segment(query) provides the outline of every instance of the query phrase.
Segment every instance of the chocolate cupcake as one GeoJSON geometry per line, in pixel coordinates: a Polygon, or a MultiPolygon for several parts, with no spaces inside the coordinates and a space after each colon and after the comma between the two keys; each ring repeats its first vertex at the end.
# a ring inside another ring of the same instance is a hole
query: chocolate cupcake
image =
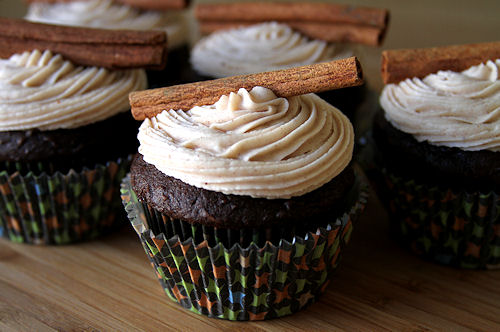
{"type": "MultiPolygon", "coordinates": [[[[0,234],[16,242],[40,244],[61,244],[90,239],[123,225],[120,206],[119,185],[129,166],[132,155],[137,149],[135,134],[138,126],[129,113],[128,94],[132,91],[145,89],[147,85],[145,71],[141,69],[113,70],[100,67],[80,66],[48,50],[40,51],[35,49],[0,60],[0,234]],[[117,134],[117,127],[124,132],[117,134]]],[[[72,39],[70,48],[61,47],[66,37],[76,33],[96,42],[102,30],[92,30],[76,28],[64,28],[16,20],[2,19],[2,24],[14,31],[23,30],[22,40],[13,39],[13,45],[31,48],[31,43],[50,44],[54,48],[65,50],[70,59],[76,51],[78,57],[84,44],[72,39]],[[29,41],[33,34],[40,35],[48,40],[29,41]],[[48,42],[56,38],[60,43],[48,42]]],[[[118,51],[111,55],[115,64],[120,65],[116,60],[122,58],[118,51]]],[[[85,49],[90,54],[98,45],[94,44],[85,49]]]]}
{"type": "Polygon", "coordinates": [[[498,268],[500,264],[500,254],[498,250],[500,242],[500,216],[498,212],[500,181],[500,140],[497,132],[498,122],[497,110],[500,104],[500,84],[498,78],[500,59],[473,66],[463,71],[441,71],[418,78],[409,78],[398,83],[386,85],[379,100],[383,110],[378,114],[374,126],[374,137],[382,160],[384,180],[381,186],[381,196],[388,205],[397,237],[407,246],[422,256],[444,264],[465,268],[498,268]]]}
{"type": "Polygon", "coordinates": [[[131,167],[130,182],[124,181],[123,192],[124,202],[130,218],[159,276],[162,285],[170,297],[192,311],[214,317],[236,320],[257,320],[283,316],[297,311],[314,301],[324,290],[332,273],[336,268],[342,249],[350,236],[353,218],[359,213],[366,199],[366,190],[360,171],[351,164],[354,134],[351,123],[341,112],[313,94],[279,99],[271,90],[256,86],[250,91],[243,89],[222,97],[213,105],[192,107],[189,111],[169,110],[144,121],[139,130],[139,153],[131,167]]]}
{"type": "MultiPolygon", "coordinates": [[[[348,12],[342,5],[321,3],[263,3],[256,2],[236,4],[200,4],[195,8],[202,32],[214,32],[200,40],[194,45],[191,56],[192,67],[202,77],[216,78],[269,71],[330,61],[359,55],[359,47],[354,43],[367,43],[380,44],[383,38],[387,21],[387,11],[372,9],[358,9],[350,7],[348,12]],[[369,39],[366,28],[375,21],[380,18],[380,28],[372,28],[369,39]],[[364,19],[366,12],[371,10],[369,19],[364,19]]],[[[318,95],[338,108],[353,121],[355,111],[365,98],[366,86],[359,86],[339,90],[323,92],[318,95]]]]}
{"type": "MultiPolygon", "coordinates": [[[[30,21],[44,23],[96,28],[121,30],[125,29],[138,30],[165,30],[168,37],[168,59],[166,68],[160,71],[156,70],[148,70],[148,86],[152,88],[193,81],[189,61],[189,51],[190,31],[187,12],[181,8],[166,10],[137,8],[126,4],[122,4],[111,0],[91,0],[87,1],[79,1],[48,3],[34,2],[30,4],[25,18],[30,21]]],[[[159,3],[154,8],[162,8],[163,4],[159,3]]],[[[186,2],[181,6],[188,6],[186,2]]]]}

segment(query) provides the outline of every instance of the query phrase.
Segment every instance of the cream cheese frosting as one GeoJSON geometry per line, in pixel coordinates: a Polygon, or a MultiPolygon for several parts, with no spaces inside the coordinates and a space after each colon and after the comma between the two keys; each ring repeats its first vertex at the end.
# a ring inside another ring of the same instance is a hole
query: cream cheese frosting
{"type": "Polygon", "coordinates": [[[109,29],[160,30],[166,30],[168,39],[168,47],[171,49],[178,47],[188,42],[188,26],[184,12],[141,11],[129,6],[117,4],[110,0],[89,0],[85,1],[76,1],[53,3],[41,3],[35,2],[30,4],[25,19],[36,22],[65,25],[109,29]]]}
{"type": "Polygon", "coordinates": [[[70,61],[65,60],[59,55],[55,55],[48,51],[43,52],[35,51],[16,54],[7,59],[0,59],[0,131],[26,130],[37,128],[41,130],[69,129],[82,126],[106,119],[120,112],[129,110],[128,93],[137,90],[144,90],[147,86],[146,75],[143,69],[116,71],[110,71],[103,68],[74,66],[70,61]]]}
{"type": "Polygon", "coordinates": [[[166,175],[174,177],[193,186],[223,193],[268,198],[287,198],[304,194],[322,186],[341,172],[349,163],[352,157],[354,136],[351,123],[340,111],[313,94],[279,99],[271,90],[261,87],[255,87],[249,92],[245,89],[223,96],[213,105],[195,107],[187,111],[179,110],[166,110],[151,119],[146,119],[140,127],[138,137],[140,144],[139,150],[145,161],[153,165],[166,175]]]}
{"type": "Polygon", "coordinates": [[[200,40],[194,47],[191,54],[191,62],[194,69],[201,74],[217,78],[275,70],[329,61],[352,56],[352,52],[339,45],[335,46],[319,40],[312,40],[293,30],[287,25],[274,22],[267,22],[251,26],[216,32],[200,40]]]}
{"type": "Polygon", "coordinates": [[[462,72],[440,71],[435,74],[431,74],[422,79],[414,78],[405,80],[397,84],[389,84],[383,89],[380,99],[381,106],[385,111],[386,118],[393,126],[402,131],[413,135],[419,142],[426,141],[434,145],[459,148],[467,151],[488,150],[500,152],[500,83],[499,78],[500,58],[470,68],[462,72]]]}

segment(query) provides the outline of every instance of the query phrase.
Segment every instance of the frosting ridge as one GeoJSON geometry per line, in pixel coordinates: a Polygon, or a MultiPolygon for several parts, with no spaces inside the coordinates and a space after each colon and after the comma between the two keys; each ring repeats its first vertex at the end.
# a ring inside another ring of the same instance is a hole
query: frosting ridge
{"type": "Polygon", "coordinates": [[[470,68],[462,72],[442,71],[429,75],[422,79],[414,78],[405,80],[397,84],[390,84],[384,87],[380,99],[381,105],[385,112],[386,119],[395,127],[402,131],[413,135],[419,142],[427,141],[431,144],[458,148],[469,151],[485,150],[500,151],[500,83],[499,78],[500,58],[470,68]]]}
{"type": "Polygon", "coordinates": [[[310,40],[287,25],[274,22],[267,22],[246,27],[216,32],[200,40],[194,47],[191,54],[191,63],[195,70],[204,75],[218,78],[222,77],[276,70],[334,60],[351,56],[352,52],[340,46],[335,46],[319,40],[310,40]]]}
{"type": "Polygon", "coordinates": [[[352,156],[354,135],[351,123],[340,111],[313,94],[287,98],[278,98],[271,90],[261,87],[255,87],[249,92],[244,89],[221,98],[213,105],[195,107],[190,110],[169,110],[143,122],[139,130],[138,138],[140,142],[139,152],[143,155],[145,161],[156,166],[161,172],[194,186],[227,194],[247,195],[252,197],[287,198],[304,194],[318,188],[340,173],[349,163],[352,156]]]}
{"type": "Polygon", "coordinates": [[[147,85],[145,71],[140,69],[117,71],[110,71],[104,68],[75,66],[69,61],[65,60],[59,55],[54,55],[49,51],[35,51],[16,54],[7,59],[0,59],[0,131],[24,130],[37,128],[41,130],[68,129],[82,126],[102,120],[129,109],[128,94],[132,91],[145,89],[147,85]]]}
{"type": "Polygon", "coordinates": [[[65,25],[109,29],[121,29],[152,30],[157,29],[166,30],[168,39],[168,46],[170,49],[178,47],[187,42],[188,28],[183,12],[141,11],[126,5],[117,4],[110,0],[87,0],[85,1],[76,1],[53,3],[43,3],[35,2],[30,4],[25,19],[36,22],[65,25]]]}

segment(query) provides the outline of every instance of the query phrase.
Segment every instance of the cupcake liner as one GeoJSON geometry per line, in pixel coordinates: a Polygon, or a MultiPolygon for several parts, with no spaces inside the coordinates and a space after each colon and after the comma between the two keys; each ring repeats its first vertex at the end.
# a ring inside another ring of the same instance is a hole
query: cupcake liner
{"type": "Polygon", "coordinates": [[[500,194],[494,191],[484,193],[453,189],[429,184],[421,183],[414,179],[405,178],[384,170],[384,182],[382,186],[381,197],[387,205],[391,218],[392,227],[403,244],[419,255],[437,262],[455,267],[471,269],[500,269],[500,194]]]}
{"type": "MultiPolygon", "coordinates": [[[[142,207],[148,227],[154,234],[158,234],[162,233],[167,239],[177,235],[182,242],[191,237],[197,244],[207,240],[208,246],[214,246],[221,242],[227,249],[238,243],[241,247],[248,247],[251,243],[261,247],[268,242],[278,246],[281,240],[293,241],[296,234],[305,234],[320,227],[326,227],[326,223],[320,224],[315,224],[310,221],[300,225],[288,225],[260,228],[239,229],[239,230],[213,227],[198,225],[194,225],[187,222],[171,218],[158,212],[147,204],[142,203],[142,207]]],[[[356,199],[352,197],[355,193],[351,192],[348,202],[351,202],[356,199]]]]}
{"type": "Polygon", "coordinates": [[[65,244],[94,238],[113,229],[120,224],[121,218],[115,218],[120,212],[119,186],[122,178],[126,175],[132,156],[102,165],[98,164],[92,169],[85,168],[79,172],[72,170],[65,174],[58,172],[49,175],[44,172],[37,174],[30,172],[23,174],[19,172],[0,171],[0,235],[14,242],[36,244],[65,244]]]}
{"type": "MultiPolygon", "coordinates": [[[[122,186],[122,199],[132,225],[136,231],[158,277],[162,286],[169,297],[191,311],[209,316],[231,320],[262,320],[288,315],[300,310],[317,299],[329,283],[329,278],[336,268],[343,249],[351,234],[353,221],[363,209],[367,199],[367,186],[364,177],[360,175],[356,184],[355,197],[350,210],[330,223],[313,231],[294,235],[291,241],[282,239],[276,243],[265,241],[259,246],[260,238],[243,247],[237,240],[230,248],[220,241],[210,244],[206,237],[214,234],[214,228],[196,226],[184,227],[183,234],[156,232],[148,224],[153,217],[149,209],[139,202],[130,185],[130,179],[124,179],[122,186]]],[[[266,231],[262,232],[247,230],[258,237],[267,236],[266,231]]]]}

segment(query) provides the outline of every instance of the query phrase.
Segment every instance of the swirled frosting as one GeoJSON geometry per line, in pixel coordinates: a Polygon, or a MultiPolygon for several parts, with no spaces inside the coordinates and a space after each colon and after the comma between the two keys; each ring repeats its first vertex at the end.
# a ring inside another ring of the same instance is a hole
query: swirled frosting
{"type": "Polygon", "coordinates": [[[87,0],[85,1],[76,1],[53,3],[52,4],[36,2],[30,4],[25,18],[31,21],[45,23],[75,26],[109,29],[160,30],[166,30],[168,39],[168,47],[172,49],[187,43],[188,31],[188,27],[184,13],[178,12],[140,11],[129,6],[117,4],[110,0],[87,0]]]}
{"type": "Polygon", "coordinates": [[[385,111],[386,118],[393,126],[402,131],[411,134],[420,142],[426,141],[434,145],[459,148],[463,150],[473,151],[482,150],[500,151],[500,86],[499,75],[500,59],[466,69],[462,72],[440,71],[435,74],[431,74],[422,79],[414,78],[405,80],[397,84],[389,84],[383,90],[380,99],[381,106],[385,111]]]}
{"type": "Polygon", "coordinates": [[[20,54],[16,54],[7,59],[0,60],[0,131],[24,130],[37,128],[41,130],[68,129],[82,126],[108,118],[118,113],[129,109],[128,94],[132,91],[145,89],[147,85],[146,76],[144,70],[110,71],[103,68],[91,67],[78,67],[65,60],[59,55],[54,55],[49,51],[41,52],[37,50],[20,54]]]}
{"type": "Polygon", "coordinates": [[[191,54],[191,62],[194,69],[201,74],[217,78],[275,70],[329,61],[352,56],[352,52],[340,46],[335,46],[319,40],[312,40],[293,30],[287,25],[274,22],[268,22],[250,26],[217,32],[210,35],[200,40],[194,47],[191,54]]]}
{"type": "Polygon", "coordinates": [[[227,194],[246,195],[254,197],[277,198],[287,198],[304,194],[313,190],[328,182],[337,175],[348,165],[352,157],[354,133],[351,123],[340,111],[313,94],[287,98],[278,98],[271,90],[261,87],[255,87],[249,92],[244,89],[221,97],[214,105],[195,107],[188,111],[176,110],[164,111],[155,117],[144,121],[140,128],[138,136],[140,143],[139,151],[143,156],[144,160],[166,174],[194,186],[227,194]]]}

